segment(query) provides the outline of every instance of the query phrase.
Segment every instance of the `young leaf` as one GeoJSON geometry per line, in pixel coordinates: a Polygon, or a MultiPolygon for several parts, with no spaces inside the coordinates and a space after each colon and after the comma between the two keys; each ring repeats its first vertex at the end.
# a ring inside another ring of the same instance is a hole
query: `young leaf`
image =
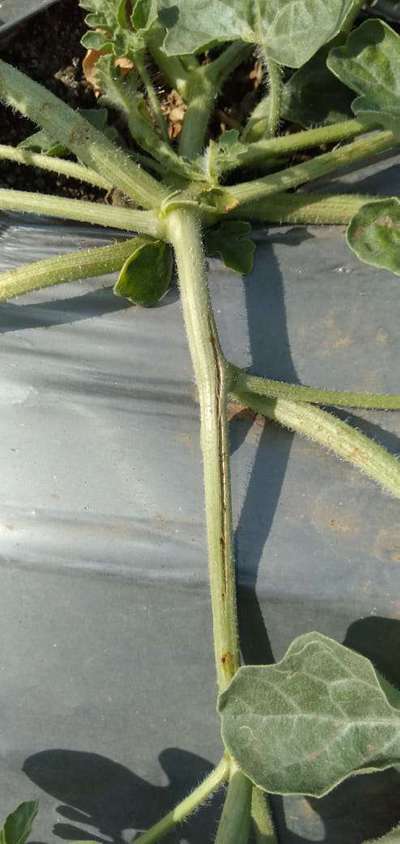
{"type": "Polygon", "coordinates": [[[88,49],[94,49],[104,53],[114,52],[114,56],[134,58],[135,54],[145,49],[150,30],[157,19],[157,7],[156,0],[137,0],[133,5],[132,13],[129,18],[127,0],[80,0],[80,6],[90,12],[85,18],[85,22],[90,29],[81,40],[82,45],[88,49]]]}
{"type": "Polygon", "coordinates": [[[134,242],[132,253],[123,265],[114,288],[114,293],[118,296],[128,299],[131,303],[149,307],[155,305],[162,298],[169,288],[172,279],[173,261],[172,251],[168,244],[158,240],[137,237],[134,242]]]}
{"type": "Polygon", "coordinates": [[[12,813],[8,815],[0,832],[0,844],[25,844],[31,832],[33,822],[38,812],[39,801],[28,801],[20,804],[12,813]]]}
{"type": "Polygon", "coordinates": [[[222,221],[218,227],[208,230],[205,237],[205,242],[206,254],[211,257],[217,257],[221,258],[227,267],[243,275],[247,274],[252,271],[255,249],[255,245],[248,235],[251,233],[251,225],[245,221],[235,221],[222,221]]]}
{"type": "Polygon", "coordinates": [[[338,33],[354,5],[354,0],[232,0],[188,0],[178,5],[176,0],[161,0],[159,18],[167,30],[164,48],[168,55],[190,54],[215,44],[239,39],[257,45],[274,60],[290,67],[300,67],[323,45],[338,33]]]}
{"type": "MultiPolygon", "coordinates": [[[[384,769],[400,763],[400,709],[389,703],[371,663],[365,658],[321,634],[313,632],[299,637],[292,643],[283,659],[277,665],[241,667],[219,699],[219,709],[222,719],[222,734],[225,746],[247,776],[257,785],[268,792],[283,794],[302,794],[321,797],[353,773],[365,773],[384,769]]],[[[400,692],[396,699],[400,707],[400,692]]]]}
{"type": "Polygon", "coordinates": [[[395,274],[400,276],[400,200],[394,197],[369,202],[362,206],[352,219],[347,230],[347,240],[350,247],[360,260],[373,266],[389,270],[395,274]]]}
{"type": "Polygon", "coordinates": [[[352,104],[352,108],[357,118],[369,125],[379,125],[391,130],[397,134],[400,133],[400,36],[387,24],[380,20],[367,20],[351,33],[344,46],[333,49],[328,58],[328,67],[340,80],[359,95],[352,104]]]}

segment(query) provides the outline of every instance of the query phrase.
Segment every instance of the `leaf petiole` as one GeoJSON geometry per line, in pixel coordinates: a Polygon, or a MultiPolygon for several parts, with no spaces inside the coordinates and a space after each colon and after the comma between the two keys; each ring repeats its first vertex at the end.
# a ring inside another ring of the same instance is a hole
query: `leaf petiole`
{"type": "Polygon", "coordinates": [[[205,779],[198,787],[151,828],[134,839],[134,844],[156,844],[176,826],[184,821],[188,817],[201,805],[206,801],[208,797],[218,789],[228,777],[230,769],[230,761],[228,757],[224,756],[218,765],[205,779]]]}

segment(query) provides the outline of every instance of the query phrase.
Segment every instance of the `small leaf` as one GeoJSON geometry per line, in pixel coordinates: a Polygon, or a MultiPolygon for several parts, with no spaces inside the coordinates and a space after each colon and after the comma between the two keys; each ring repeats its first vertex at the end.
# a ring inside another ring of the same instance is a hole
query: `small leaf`
{"type": "Polygon", "coordinates": [[[161,0],[159,16],[161,24],[168,30],[163,47],[168,55],[189,54],[209,47],[215,44],[239,39],[260,46],[263,51],[280,64],[299,68],[324,44],[336,36],[354,5],[354,0],[187,0],[180,4],[175,0],[161,0]]]}
{"type": "Polygon", "coordinates": [[[268,792],[282,794],[302,794],[321,797],[352,774],[382,770],[400,763],[400,694],[393,689],[392,706],[385,695],[374,668],[367,659],[319,633],[310,633],[299,637],[292,643],[283,659],[277,665],[241,667],[219,699],[219,709],[222,719],[222,734],[225,746],[247,776],[257,785],[268,792]]]}
{"type": "Polygon", "coordinates": [[[368,125],[380,125],[396,133],[400,133],[400,36],[387,24],[380,20],[367,20],[351,33],[343,47],[333,49],[328,58],[328,67],[339,79],[359,95],[351,105],[356,117],[368,125]]]}
{"type": "Polygon", "coordinates": [[[243,275],[248,274],[252,270],[254,259],[255,245],[248,235],[251,233],[251,226],[247,221],[224,221],[216,228],[207,231],[205,239],[206,253],[211,257],[217,257],[221,258],[227,267],[243,275]]]}
{"type": "Polygon", "coordinates": [[[38,812],[39,805],[39,801],[28,801],[20,804],[12,813],[8,815],[0,832],[0,844],[25,844],[31,832],[33,822],[38,812]]]}
{"type": "Polygon", "coordinates": [[[362,206],[350,222],[347,232],[347,240],[350,247],[360,260],[373,266],[389,270],[395,274],[400,275],[400,200],[394,197],[369,202],[362,206]]]}
{"type": "Polygon", "coordinates": [[[135,0],[131,17],[132,24],[135,30],[144,33],[150,30],[157,20],[158,16],[157,0],[135,0]]]}
{"type": "Polygon", "coordinates": [[[90,30],[84,34],[81,39],[81,44],[87,49],[92,49],[104,53],[108,53],[112,51],[112,42],[108,33],[96,30],[90,30]]]}
{"type": "MultiPolygon", "coordinates": [[[[285,119],[305,127],[313,126],[317,124],[332,123],[343,120],[351,116],[352,93],[328,68],[326,62],[332,44],[324,46],[305,64],[298,70],[294,72],[283,88],[282,103],[282,115],[285,119]]],[[[343,42],[343,36],[339,36],[335,41],[343,42]]]]}
{"type": "Polygon", "coordinates": [[[139,237],[134,240],[132,255],[126,261],[121,270],[117,281],[114,287],[114,293],[118,296],[125,298],[134,304],[150,307],[156,304],[166,293],[171,283],[173,266],[172,249],[162,241],[139,237]]]}

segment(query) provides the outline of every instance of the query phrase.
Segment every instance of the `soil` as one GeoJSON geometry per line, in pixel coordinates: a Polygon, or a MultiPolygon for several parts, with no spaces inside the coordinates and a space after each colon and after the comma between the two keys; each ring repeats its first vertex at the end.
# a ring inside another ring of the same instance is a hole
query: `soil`
{"type": "MultiPolygon", "coordinates": [[[[79,8],[78,0],[62,0],[29,20],[0,44],[2,58],[42,84],[74,108],[93,108],[97,104],[93,90],[84,77],[82,63],[86,50],[80,45],[80,39],[87,28],[84,23],[84,11],[79,8]]],[[[105,192],[74,180],[6,161],[0,161],[0,186],[104,202],[105,192]]],[[[260,94],[261,70],[259,65],[250,60],[248,64],[241,67],[227,85],[219,98],[211,127],[211,134],[216,136],[223,130],[238,126],[244,111],[250,112],[260,94]],[[240,114],[236,111],[240,102],[240,114]]],[[[10,110],[0,106],[0,143],[16,146],[22,140],[38,129],[31,122],[10,110]]],[[[154,82],[159,84],[159,90],[163,100],[162,106],[169,119],[171,140],[176,138],[181,128],[182,113],[181,104],[176,101],[177,93],[166,90],[157,70],[154,68],[154,82]]],[[[117,114],[110,111],[109,122],[116,126],[127,143],[126,131],[117,114]]]]}
{"type": "MultiPolygon", "coordinates": [[[[82,61],[85,51],[79,42],[85,30],[83,10],[79,8],[77,0],[62,0],[53,6],[30,19],[1,45],[1,55],[4,60],[12,64],[43,85],[74,108],[91,108],[95,106],[96,100],[92,90],[87,84],[82,74],[82,61]]],[[[74,180],[60,177],[34,168],[17,165],[3,160],[0,164],[0,186],[93,200],[102,200],[104,193],[74,180]]],[[[15,145],[38,129],[31,122],[8,109],[0,108],[0,143],[15,145]]]]}

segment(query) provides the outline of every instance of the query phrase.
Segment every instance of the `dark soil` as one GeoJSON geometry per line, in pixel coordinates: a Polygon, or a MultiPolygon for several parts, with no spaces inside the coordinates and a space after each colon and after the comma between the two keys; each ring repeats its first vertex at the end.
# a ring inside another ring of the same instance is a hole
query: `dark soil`
{"type": "MultiPolygon", "coordinates": [[[[84,23],[84,11],[79,8],[78,0],[62,0],[20,26],[6,41],[0,42],[0,53],[1,57],[43,85],[74,108],[93,108],[96,104],[96,98],[91,87],[86,82],[82,69],[82,60],[86,52],[79,42],[87,28],[84,23]]],[[[34,168],[15,164],[8,161],[0,161],[0,186],[4,187],[99,201],[104,201],[104,192],[80,182],[34,168]]],[[[216,136],[223,130],[239,125],[244,111],[250,111],[259,95],[258,87],[261,77],[252,59],[235,72],[234,80],[229,80],[220,98],[210,127],[211,135],[216,136]]],[[[0,143],[14,146],[38,129],[31,122],[10,110],[0,106],[0,143]]],[[[174,98],[162,82],[158,69],[154,68],[154,80],[164,100],[163,107],[170,123],[171,138],[175,138],[181,127],[181,123],[173,124],[174,98]]],[[[109,122],[115,124],[128,147],[132,143],[117,114],[110,111],[109,122]]]]}
{"type": "MultiPolygon", "coordinates": [[[[43,85],[74,108],[93,108],[96,103],[93,93],[84,80],[81,64],[85,52],[79,42],[85,29],[83,11],[79,8],[77,0],[62,0],[53,6],[32,18],[1,44],[1,57],[43,85]]],[[[33,168],[2,161],[0,165],[0,186],[56,194],[74,198],[101,199],[104,193],[74,180],[65,178],[33,168]]],[[[8,109],[0,107],[0,143],[15,145],[34,132],[36,128],[31,122],[8,109]]]]}

